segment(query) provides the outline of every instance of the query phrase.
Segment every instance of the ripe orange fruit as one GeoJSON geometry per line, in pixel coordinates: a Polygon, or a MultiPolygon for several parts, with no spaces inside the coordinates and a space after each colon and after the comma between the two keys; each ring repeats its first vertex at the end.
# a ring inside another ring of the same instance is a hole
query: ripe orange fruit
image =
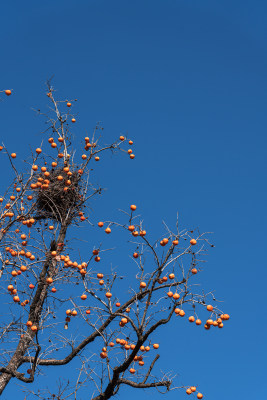
{"type": "Polygon", "coordinates": [[[145,282],[141,282],[140,284],[140,288],[145,288],[147,286],[145,282]]]}
{"type": "Polygon", "coordinates": [[[195,392],[196,391],[196,387],[193,386],[189,388],[192,390],[190,391],[195,392]]]}
{"type": "Polygon", "coordinates": [[[11,157],[14,158],[16,158],[16,153],[11,153],[11,157]]]}
{"type": "Polygon", "coordinates": [[[136,252],[134,253],[133,254],[133,258],[138,258],[139,254],[136,252]]]}
{"type": "Polygon", "coordinates": [[[213,306],[211,305],[207,305],[207,310],[209,311],[213,311],[213,306]]]}
{"type": "Polygon", "coordinates": [[[129,145],[132,145],[133,143],[133,141],[131,140],[129,140],[129,145]]]}
{"type": "Polygon", "coordinates": [[[88,299],[87,298],[87,296],[88,295],[85,294],[81,295],[81,299],[84,300],[88,299]]]}
{"type": "Polygon", "coordinates": [[[12,90],[5,90],[5,94],[8,96],[10,96],[12,92],[10,91],[12,90]]]}
{"type": "Polygon", "coordinates": [[[179,243],[180,242],[176,239],[177,240],[173,240],[172,243],[174,246],[178,245],[179,243]]]}
{"type": "Polygon", "coordinates": [[[192,268],[192,271],[191,269],[192,274],[197,274],[197,272],[198,272],[196,268],[192,268]]]}
{"type": "Polygon", "coordinates": [[[197,241],[195,239],[191,239],[190,242],[191,245],[196,245],[197,241]]]}
{"type": "Polygon", "coordinates": [[[100,159],[100,157],[99,156],[95,156],[95,161],[99,161],[100,159]]]}
{"type": "Polygon", "coordinates": [[[111,233],[111,229],[109,227],[105,229],[105,231],[107,234],[111,233]]]}
{"type": "Polygon", "coordinates": [[[137,205],[131,205],[130,208],[132,211],[135,211],[137,207],[135,206],[137,205]]]}
{"type": "Polygon", "coordinates": [[[137,371],[133,368],[129,368],[131,369],[129,370],[131,374],[133,374],[137,371]]]}
{"type": "Polygon", "coordinates": [[[203,394],[199,393],[198,392],[197,397],[198,399],[202,399],[203,398],[203,394]]]}
{"type": "Polygon", "coordinates": [[[108,298],[111,298],[112,297],[112,293],[108,292],[104,295],[108,298]]]}
{"type": "Polygon", "coordinates": [[[190,316],[189,318],[189,322],[194,322],[195,321],[195,317],[194,316],[190,316]]]}
{"type": "Polygon", "coordinates": [[[132,152],[132,154],[130,154],[130,158],[133,159],[135,158],[135,156],[132,152]]]}
{"type": "Polygon", "coordinates": [[[102,222],[98,222],[98,226],[101,227],[103,227],[104,223],[102,222]]]}
{"type": "Polygon", "coordinates": [[[155,343],[154,345],[153,343],[153,348],[156,349],[160,348],[159,347],[159,344],[155,343]]]}
{"type": "Polygon", "coordinates": [[[180,297],[181,296],[177,293],[176,292],[173,296],[174,301],[175,300],[178,300],[180,297]]]}
{"type": "Polygon", "coordinates": [[[35,332],[39,329],[37,327],[36,325],[32,325],[31,328],[32,331],[35,332]]]}
{"type": "Polygon", "coordinates": [[[192,392],[190,388],[189,387],[186,391],[186,392],[189,396],[192,392]]]}
{"type": "Polygon", "coordinates": [[[123,141],[125,140],[125,137],[121,135],[119,138],[122,142],[123,141]]]}
{"type": "Polygon", "coordinates": [[[37,148],[36,151],[37,154],[39,154],[43,151],[42,150],[41,148],[37,148]]]}
{"type": "Polygon", "coordinates": [[[73,123],[77,122],[76,121],[75,117],[74,119],[73,117],[71,121],[73,122],[71,123],[73,123]]]}
{"type": "Polygon", "coordinates": [[[69,102],[67,102],[67,107],[71,107],[72,104],[69,102]]]}
{"type": "Polygon", "coordinates": [[[202,323],[200,319],[197,319],[196,321],[196,325],[201,325],[201,323],[202,323]]]}
{"type": "Polygon", "coordinates": [[[49,276],[46,280],[47,283],[49,284],[53,283],[53,279],[50,277],[49,276]]]}

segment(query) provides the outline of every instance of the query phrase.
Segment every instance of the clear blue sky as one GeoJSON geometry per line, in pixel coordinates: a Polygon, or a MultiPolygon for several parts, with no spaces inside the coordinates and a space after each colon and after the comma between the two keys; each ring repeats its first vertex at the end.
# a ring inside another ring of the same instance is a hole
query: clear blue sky
{"type": "MultiPolygon", "coordinates": [[[[207,399],[226,400],[265,398],[266,394],[266,280],[266,158],[267,56],[266,52],[267,26],[266,21],[267,1],[237,0],[212,1],[172,0],[103,1],[99,0],[47,1],[11,1],[3,3],[1,9],[1,89],[12,88],[15,94],[1,103],[1,138],[9,148],[25,156],[29,142],[35,148],[41,141],[42,121],[35,116],[30,107],[45,107],[44,82],[54,74],[54,84],[62,97],[79,98],[76,109],[78,114],[74,133],[78,139],[92,130],[96,121],[103,121],[107,141],[121,133],[126,133],[134,139],[136,159],[128,162],[122,157],[103,160],[96,172],[97,179],[108,191],[94,208],[98,216],[104,209],[106,215],[133,203],[137,204],[146,222],[147,230],[162,233],[162,219],[172,225],[178,210],[183,227],[198,227],[203,231],[214,232],[213,241],[216,247],[211,251],[204,271],[200,277],[204,287],[214,291],[232,317],[225,329],[209,332],[194,329],[185,322],[161,331],[161,368],[166,371],[173,370],[178,376],[176,385],[197,383],[207,399]]],[[[158,399],[162,397],[155,391],[146,392],[128,389],[127,399],[158,399]]],[[[24,398],[13,382],[2,398],[24,398]]],[[[170,400],[187,398],[184,392],[172,392],[166,397],[170,400]]],[[[123,390],[121,399],[127,395],[123,390]]]]}

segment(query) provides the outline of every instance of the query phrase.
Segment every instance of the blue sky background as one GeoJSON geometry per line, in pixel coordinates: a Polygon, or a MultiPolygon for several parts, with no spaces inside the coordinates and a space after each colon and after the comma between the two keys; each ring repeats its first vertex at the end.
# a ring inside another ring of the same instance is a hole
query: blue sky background
{"type": "MultiPolygon", "coordinates": [[[[161,369],[178,373],[176,385],[196,383],[206,399],[223,400],[261,398],[266,397],[266,284],[266,129],[267,5],[265,1],[239,0],[209,1],[175,0],[95,1],[9,1],[1,6],[1,89],[13,88],[14,94],[1,103],[1,140],[21,158],[26,157],[29,142],[35,149],[42,139],[43,122],[30,108],[46,108],[45,81],[54,74],[54,84],[62,98],[77,98],[77,123],[72,130],[78,141],[92,130],[97,121],[103,121],[106,142],[125,132],[135,141],[135,160],[131,161],[126,157],[107,157],[96,167],[96,180],[108,189],[105,195],[92,205],[96,216],[114,216],[118,208],[127,208],[129,204],[136,203],[146,222],[146,229],[159,236],[163,233],[162,220],[174,225],[177,210],[183,227],[198,227],[203,231],[213,232],[215,248],[211,250],[205,269],[199,278],[206,289],[215,290],[216,296],[224,301],[224,309],[232,316],[225,329],[207,332],[198,330],[185,322],[160,331],[161,369]]],[[[121,392],[121,398],[158,399],[162,396],[153,390],[147,392],[129,389],[121,392]]],[[[23,397],[14,381],[3,395],[3,399],[23,397]]],[[[173,391],[166,396],[170,400],[187,398],[186,393],[173,391]]],[[[1,172],[1,191],[7,181],[3,162],[0,158],[1,172]]],[[[72,373],[67,369],[62,374],[72,373]]]]}

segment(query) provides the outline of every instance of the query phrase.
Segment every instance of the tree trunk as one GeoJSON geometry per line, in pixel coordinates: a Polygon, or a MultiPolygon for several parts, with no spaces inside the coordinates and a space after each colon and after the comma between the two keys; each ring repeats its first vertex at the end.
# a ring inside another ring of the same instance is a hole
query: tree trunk
{"type": "MultiPolygon", "coordinates": [[[[53,269],[54,265],[50,252],[47,255],[42,271],[39,277],[39,280],[36,292],[30,306],[30,310],[28,319],[38,326],[39,324],[41,313],[45,299],[47,295],[47,291],[48,285],[46,282],[45,278],[48,272],[53,273],[53,269]]],[[[3,372],[0,376],[0,396],[8,384],[12,377],[14,377],[18,369],[23,363],[23,358],[29,346],[32,342],[36,334],[36,333],[32,331],[30,327],[28,327],[27,334],[20,338],[18,345],[15,351],[6,368],[5,369],[11,372],[3,372]]],[[[61,243],[65,241],[64,240],[66,235],[67,227],[66,225],[62,225],[57,241],[57,243],[61,243]]]]}

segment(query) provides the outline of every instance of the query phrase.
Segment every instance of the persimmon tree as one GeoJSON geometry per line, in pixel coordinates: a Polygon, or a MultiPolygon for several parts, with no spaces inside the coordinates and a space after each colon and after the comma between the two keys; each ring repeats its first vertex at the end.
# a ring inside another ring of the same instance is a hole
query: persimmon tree
{"type": "MultiPolygon", "coordinates": [[[[207,234],[181,228],[176,220],[173,229],[166,226],[163,234],[155,241],[151,240],[149,229],[138,214],[136,205],[130,204],[128,209],[124,210],[120,221],[99,221],[95,215],[92,219],[88,213],[91,198],[101,193],[102,189],[94,185],[91,170],[92,163],[101,162],[102,153],[122,151],[131,159],[135,158],[132,149],[133,141],[122,135],[110,145],[103,144],[104,136],[100,125],[96,126],[91,136],[84,138],[83,149],[76,149],[71,132],[71,127],[76,121],[71,100],[56,100],[54,88],[48,83],[49,111],[39,114],[45,118],[47,128],[43,135],[44,139],[25,161],[22,170],[18,170],[15,159],[21,156],[16,149],[7,149],[3,142],[0,155],[11,165],[12,177],[7,188],[1,188],[0,207],[0,276],[2,308],[0,331],[1,344],[0,393],[14,381],[28,385],[30,393],[44,399],[57,397],[62,400],[75,394],[85,382],[91,384],[90,398],[94,400],[106,400],[117,394],[122,386],[155,390],[165,393],[173,389],[173,380],[169,374],[157,376],[154,371],[160,355],[160,347],[153,337],[159,328],[169,324],[171,320],[181,318],[206,330],[222,328],[229,315],[220,310],[212,293],[197,292],[195,284],[200,274],[200,264],[210,244],[207,234]],[[129,264],[124,270],[132,270],[134,283],[126,290],[119,269],[103,273],[100,260],[105,251],[105,237],[112,234],[115,229],[119,230],[128,242],[129,264]],[[31,384],[50,367],[61,366],[63,372],[66,364],[72,363],[74,359],[80,361],[80,370],[77,381],[59,387],[57,395],[43,389],[34,392],[31,384]],[[81,258],[78,248],[72,244],[72,228],[88,223],[90,245],[86,257],[81,258]],[[100,230],[103,237],[101,245],[94,241],[94,229],[100,230]],[[73,324],[78,325],[80,334],[73,338],[69,329],[73,324]],[[76,296],[69,296],[69,288],[75,286],[76,296]]],[[[202,400],[203,395],[192,382],[182,390],[202,400]]],[[[8,97],[12,92],[6,89],[5,93],[8,97]]]]}

